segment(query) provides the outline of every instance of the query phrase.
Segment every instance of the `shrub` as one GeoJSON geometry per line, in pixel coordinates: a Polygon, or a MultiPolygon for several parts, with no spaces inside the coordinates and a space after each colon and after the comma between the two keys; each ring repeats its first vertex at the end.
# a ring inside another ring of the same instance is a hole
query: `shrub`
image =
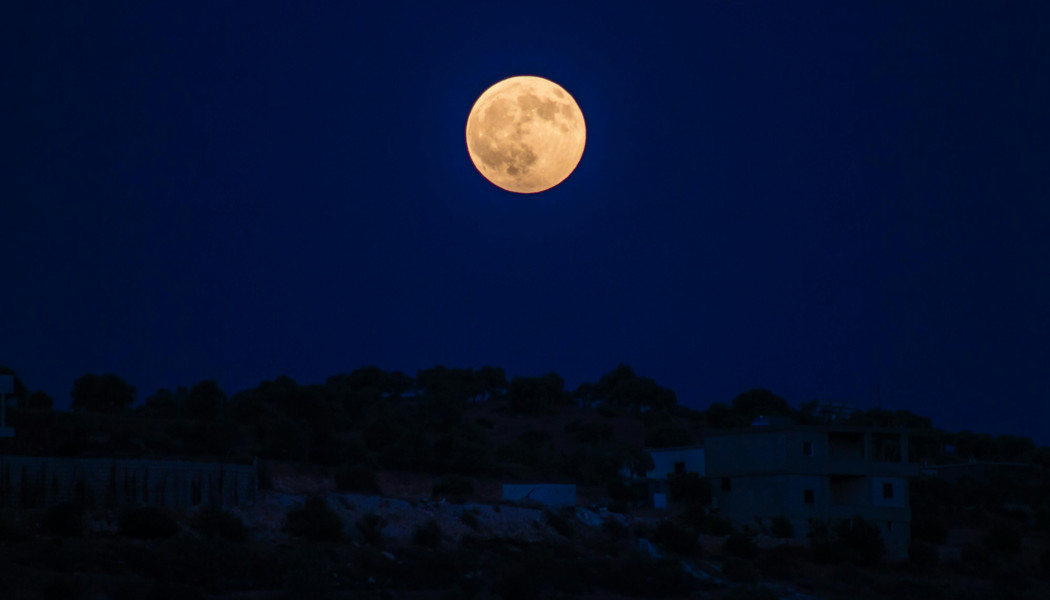
{"type": "Polygon", "coordinates": [[[460,497],[468,496],[474,493],[474,484],[473,480],[467,477],[456,475],[446,475],[433,484],[432,491],[432,497],[441,497],[445,496],[460,497]]]}
{"type": "Polygon", "coordinates": [[[659,523],[653,536],[653,541],[663,549],[668,552],[681,555],[691,555],[699,552],[699,546],[696,535],[688,529],[668,520],[664,520],[659,523]]]}
{"type": "Polygon", "coordinates": [[[776,600],[780,597],[776,592],[766,587],[760,586],[755,587],[737,588],[728,593],[724,600],[776,600]]]}
{"type": "Polygon", "coordinates": [[[728,535],[734,532],[732,524],[727,520],[716,515],[707,515],[703,522],[703,533],[710,535],[719,536],[728,535]]]}
{"type": "Polygon", "coordinates": [[[83,586],[68,578],[59,578],[51,581],[43,588],[41,597],[45,600],[74,600],[84,597],[83,586]]]}
{"type": "Polygon", "coordinates": [[[430,520],[424,524],[416,526],[413,533],[413,543],[418,546],[426,548],[437,548],[441,544],[443,533],[442,529],[436,521],[430,520]]]}
{"type": "Polygon", "coordinates": [[[671,474],[668,478],[668,489],[671,501],[701,506],[709,506],[713,497],[710,483],[707,479],[701,478],[695,473],[687,473],[683,474],[671,474]]]}
{"type": "Polygon", "coordinates": [[[50,534],[62,537],[77,537],[83,532],[85,511],[83,505],[75,501],[65,501],[49,508],[45,511],[42,522],[45,529],[50,534]]]}
{"type": "Polygon", "coordinates": [[[472,529],[478,531],[480,527],[479,521],[477,517],[473,512],[467,511],[462,511],[458,517],[460,521],[472,529]]]}
{"type": "Polygon", "coordinates": [[[761,572],[767,576],[776,579],[794,581],[804,572],[800,567],[800,554],[797,548],[787,545],[780,545],[768,549],[758,555],[756,565],[761,572]]]}
{"type": "Polygon", "coordinates": [[[1021,545],[1021,536],[1019,531],[1010,527],[999,526],[988,531],[982,538],[982,543],[990,550],[997,553],[1016,554],[1019,552],[1021,545]]]}
{"type": "Polygon", "coordinates": [[[794,529],[790,520],[786,516],[782,515],[773,518],[771,524],[771,533],[773,538],[788,539],[793,537],[794,533],[794,529]]]}
{"type": "Polygon", "coordinates": [[[567,516],[547,510],[544,515],[546,523],[559,534],[565,537],[569,538],[573,537],[575,530],[571,521],[567,516]]]}
{"type": "Polygon", "coordinates": [[[742,533],[737,532],[729,535],[723,545],[723,551],[732,556],[744,559],[750,560],[754,558],[757,552],[757,548],[752,538],[742,533]]]}
{"type": "Polygon", "coordinates": [[[638,485],[633,485],[617,480],[609,482],[606,486],[606,495],[615,503],[627,504],[631,505],[646,499],[646,492],[644,484],[638,485]]]}
{"type": "Polygon", "coordinates": [[[337,491],[358,492],[375,492],[379,490],[378,482],[375,471],[367,466],[363,465],[345,465],[335,470],[334,478],[337,491]]]}
{"type": "Polygon", "coordinates": [[[258,484],[260,490],[273,490],[272,473],[266,461],[259,460],[256,469],[258,484]]]}
{"type": "Polygon", "coordinates": [[[885,545],[879,527],[875,524],[857,516],[850,521],[843,521],[836,528],[836,545],[841,553],[851,562],[859,566],[872,566],[878,563],[885,553],[885,545]]]}
{"type": "Polygon", "coordinates": [[[122,535],[139,539],[162,539],[172,537],[179,529],[177,524],[167,511],[157,507],[145,506],[147,507],[129,507],[121,510],[118,520],[118,529],[122,535]]]}
{"type": "Polygon", "coordinates": [[[601,523],[601,531],[605,534],[615,539],[623,538],[628,532],[627,527],[617,519],[607,518],[601,523]]]}
{"type": "Polygon", "coordinates": [[[239,517],[216,506],[208,506],[197,512],[190,520],[190,525],[200,533],[208,537],[219,537],[234,542],[244,541],[248,535],[248,531],[243,522],[239,517]]]}
{"type": "Polygon", "coordinates": [[[818,563],[825,564],[836,564],[840,559],[840,555],[835,546],[831,530],[826,522],[818,520],[811,520],[807,536],[812,555],[813,560],[818,563]]]}
{"type": "Polygon", "coordinates": [[[361,534],[365,542],[370,545],[377,548],[382,546],[383,542],[382,530],[389,522],[383,517],[373,513],[369,513],[357,521],[356,527],[361,534]]]}
{"type": "Polygon", "coordinates": [[[995,565],[995,560],[990,551],[984,546],[977,544],[967,544],[961,548],[960,555],[961,562],[974,574],[981,576],[989,576],[992,572],[995,565]]]}
{"type": "Polygon", "coordinates": [[[936,566],[939,560],[938,549],[934,544],[918,540],[913,540],[909,543],[908,552],[909,561],[916,566],[923,568],[930,568],[936,566]]]}
{"type": "Polygon", "coordinates": [[[308,499],[302,508],[294,509],[288,513],[284,530],[292,535],[312,541],[338,541],[343,538],[342,523],[338,515],[327,506],[322,498],[313,497],[308,499]]]}
{"type": "Polygon", "coordinates": [[[752,562],[738,557],[731,557],[724,562],[722,566],[722,573],[728,580],[738,583],[751,583],[755,582],[757,577],[755,568],[752,562]]]}
{"type": "Polygon", "coordinates": [[[922,517],[920,518],[913,518],[910,529],[912,539],[933,544],[940,544],[944,543],[947,537],[947,528],[941,520],[931,517],[922,517]]]}

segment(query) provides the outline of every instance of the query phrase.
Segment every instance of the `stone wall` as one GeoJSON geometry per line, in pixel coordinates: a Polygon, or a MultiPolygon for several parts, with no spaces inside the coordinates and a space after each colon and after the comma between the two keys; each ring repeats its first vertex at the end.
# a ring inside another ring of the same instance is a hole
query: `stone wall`
{"type": "Polygon", "coordinates": [[[0,506],[31,508],[48,506],[67,500],[78,500],[90,507],[116,507],[132,505],[155,505],[176,508],[207,504],[229,507],[242,505],[254,501],[258,488],[258,479],[255,467],[248,465],[178,461],[131,459],[0,456],[0,506]]]}

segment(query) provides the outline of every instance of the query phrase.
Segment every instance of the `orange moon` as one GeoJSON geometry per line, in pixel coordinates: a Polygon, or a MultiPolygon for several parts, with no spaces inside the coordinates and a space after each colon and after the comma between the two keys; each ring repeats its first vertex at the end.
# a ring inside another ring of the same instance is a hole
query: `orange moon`
{"type": "Polygon", "coordinates": [[[516,76],[501,81],[488,88],[476,101],[468,117],[466,129],[467,148],[473,164],[486,179],[504,190],[519,193],[537,193],[552,188],[566,179],[574,170],[582,157],[586,140],[586,127],[582,112],[572,96],[555,82],[536,76],[516,76]]]}

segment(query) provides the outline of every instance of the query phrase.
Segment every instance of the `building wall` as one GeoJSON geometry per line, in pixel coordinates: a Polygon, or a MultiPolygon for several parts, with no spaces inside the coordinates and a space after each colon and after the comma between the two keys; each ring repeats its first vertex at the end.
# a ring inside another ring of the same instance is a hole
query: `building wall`
{"type": "Polygon", "coordinates": [[[830,433],[816,428],[753,430],[734,434],[709,436],[706,440],[706,468],[719,512],[739,527],[747,525],[762,532],[776,516],[784,515],[792,522],[795,537],[804,540],[812,519],[833,523],[858,516],[879,525],[891,559],[905,557],[910,533],[910,510],[908,506],[908,475],[918,467],[906,463],[906,439],[902,439],[905,462],[880,462],[872,459],[871,436],[863,432],[849,430],[830,433]],[[890,485],[891,497],[884,495],[884,484],[890,485]],[[806,490],[812,490],[811,502],[807,502],[806,490]]]}
{"type": "Polygon", "coordinates": [[[653,458],[654,469],[646,474],[649,479],[665,479],[671,474],[675,472],[675,464],[679,462],[684,463],[686,473],[696,473],[703,478],[706,474],[705,451],[704,447],[689,447],[685,448],[654,449],[648,451],[653,458]]]}
{"type": "Polygon", "coordinates": [[[202,504],[229,506],[243,505],[254,500],[258,489],[257,469],[248,465],[176,461],[162,461],[131,459],[92,459],[14,456],[0,456],[0,505],[30,508],[47,506],[68,500],[79,500],[91,506],[157,505],[171,507],[187,507],[202,504]]]}
{"type": "Polygon", "coordinates": [[[555,507],[576,506],[576,486],[572,484],[503,484],[502,500],[513,501],[531,501],[555,507]]]}

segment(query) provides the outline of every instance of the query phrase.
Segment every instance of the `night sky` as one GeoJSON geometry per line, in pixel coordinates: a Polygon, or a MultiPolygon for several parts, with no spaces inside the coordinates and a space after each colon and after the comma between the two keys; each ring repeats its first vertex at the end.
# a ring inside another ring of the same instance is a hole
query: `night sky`
{"type": "Polygon", "coordinates": [[[74,379],[88,372],[114,372],[138,388],[138,397],[213,377],[229,394],[284,374],[306,384],[368,364],[409,373],[431,366],[503,366],[511,376],[559,372],[573,388],[624,363],[676,391],[680,403],[701,409],[753,387],[769,388],[795,405],[816,398],[918,412],[943,429],[1020,434],[1050,445],[1050,2],[680,2],[596,3],[180,2],[163,3],[19,2],[0,17],[3,159],[0,175],[0,361],[67,408],[74,379]],[[587,146],[578,169],[562,184],[540,195],[509,194],[481,178],[467,155],[463,129],[473,101],[494,82],[520,73],[548,77],[573,94],[587,120],[587,146]]]}

